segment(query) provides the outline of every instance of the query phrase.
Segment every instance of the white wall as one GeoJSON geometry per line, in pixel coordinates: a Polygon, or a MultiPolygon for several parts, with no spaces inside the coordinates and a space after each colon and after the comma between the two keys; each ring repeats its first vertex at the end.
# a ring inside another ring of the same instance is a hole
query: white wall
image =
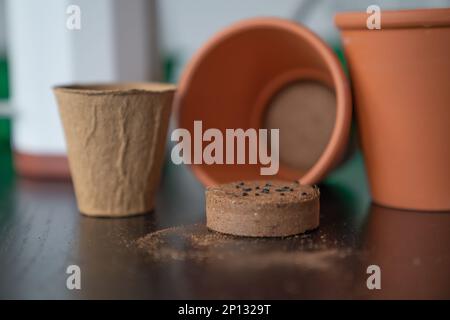
{"type": "Polygon", "coordinates": [[[134,81],[150,81],[152,70],[150,63],[153,57],[150,35],[151,26],[147,23],[153,19],[148,6],[148,0],[31,0],[7,0],[8,61],[10,73],[11,103],[14,112],[13,143],[15,150],[30,154],[58,155],[65,153],[65,145],[56,104],[52,91],[54,85],[71,83],[134,81]],[[66,12],[68,5],[77,4],[81,11],[81,30],[70,30],[65,26],[68,16],[66,12]]]}
{"type": "Polygon", "coordinates": [[[347,11],[352,10],[365,11],[370,4],[378,4],[383,9],[417,8],[424,7],[450,7],[450,0],[325,0],[159,0],[160,28],[163,49],[166,54],[174,54],[181,60],[176,72],[179,73],[186,62],[201,45],[205,43],[211,36],[221,29],[239,20],[251,17],[262,16],[274,16],[295,19],[302,22],[330,43],[337,43],[339,39],[339,34],[333,23],[334,14],[339,11],[347,11]]]}
{"type": "MultiPolygon", "coordinates": [[[[175,54],[180,61],[179,67],[185,64],[195,51],[210,37],[219,30],[238,20],[244,19],[253,16],[276,16],[287,17],[297,5],[299,0],[198,0],[159,0],[158,5],[159,5],[161,42],[163,49],[166,54],[175,54]]],[[[181,72],[177,68],[176,73],[181,72]]]]}
{"type": "Polygon", "coordinates": [[[0,0],[0,57],[4,56],[6,53],[6,24],[5,19],[6,21],[5,8],[5,0],[0,0]]]}

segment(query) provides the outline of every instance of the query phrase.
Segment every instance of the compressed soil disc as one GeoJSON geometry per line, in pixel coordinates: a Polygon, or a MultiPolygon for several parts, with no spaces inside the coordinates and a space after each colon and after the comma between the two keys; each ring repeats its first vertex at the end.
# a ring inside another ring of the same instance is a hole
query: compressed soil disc
{"type": "Polygon", "coordinates": [[[320,193],[318,188],[314,186],[302,185],[296,182],[270,181],[242,181],[206,188],[206,207],[207,227],[212,230],[231,235],[255,237],[283,237],[302,233],[317,228],[319,224],[320,205],[319,203],[320,193]]]}

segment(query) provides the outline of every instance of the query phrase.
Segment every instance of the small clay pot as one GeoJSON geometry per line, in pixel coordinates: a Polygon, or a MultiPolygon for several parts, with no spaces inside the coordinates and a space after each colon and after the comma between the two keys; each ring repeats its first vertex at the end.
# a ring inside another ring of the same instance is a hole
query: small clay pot
{"type": "Polygon", "coordinates": [[[236,23],[217,34],[200,50],[188,64],[181,77],[175,100],[178,127],[188,129],[194,136],[194,121],[202,120],[203,130],[218,128],[225,137],[225,129],[274,128],[280,129],[280,166],[277,175],[261,175],[260,164],[192,164],[191,168],[199,180],[206,186],[239,180],[275,179],[296,180],[308,184],[319,182],[340,160],[346,147],[351,117],[351,100],[347,79],[336,56],[326,44],[305,27],[287,20],[276,18],[256,18],[236,23]]]}
{"type": "Polygon", "coordinates": [[[379,204],[398,208],[422,210],[450,210],[450,150],[448,141],[450,132],[450,9],[425,9],[427,10],[381,11],[381,30],[370,30],[366,28],[367,13],[344,13],[336,15],[336,24],[341,30],[344,48],[352,80],[359,128],[373,200],[379,204]]]}
{"type": "Polygon", "coordinates": [[[154,196],[160,176],[164,155],[165,142],[175,86],[167,84],[145,83],[131,83],[114,85],[77,85],[56,87],[54,90],[58,104],[68,148],[68,158],[79,210],[86,215],[106,217],[120,217],[150,212],[154,205],[154,196]]]}
{"type": "Polygon", "coordinates": [[[30,179],[53,180],[70,181],[70,171],[68,161],[66,156],[56,155],[35,155],[28,153],[23,153],[16,150],[14,153],[14,164],[17,174],[30,179]]]}

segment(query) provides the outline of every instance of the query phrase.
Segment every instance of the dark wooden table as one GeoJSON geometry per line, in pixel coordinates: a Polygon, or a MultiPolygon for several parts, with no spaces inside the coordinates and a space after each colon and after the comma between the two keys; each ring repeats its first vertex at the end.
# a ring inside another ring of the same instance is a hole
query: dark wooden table
{"type": "Polygon", "coordinates": [[[78,213],[71,183],[30,181],[18,178],[2,179],[0,183],[0,298],[86,299],[93,298],[194,298],[406,298],[450,298],[450,214],[403,211],[385,208],[370,203],[363,168],[361,156],[357,154],[321,185],[321,225],[319,229],[306,235],[272,240],[238,239],[227,237],[225,242],[193,242],[192,239],[208,239],[208,232],[204,228],[204,200],[203,189],[186,168],[166,164],[155,211],[147,215],[123,219],[104,219],[84,217],[78,213]],[[162,240],[154,250],[170,254],[160,255],[140,249],[136,244],[136,240],[149,233],[175,226],[180,228],[160,232],[162,240]],[[77,264],[81,270],[81,290],[68,290],[66,286],[66,267],[77,264]],[[369,290],[366,285],[368,265],[378,265],[381,270],[381,290],[369,290]]]}

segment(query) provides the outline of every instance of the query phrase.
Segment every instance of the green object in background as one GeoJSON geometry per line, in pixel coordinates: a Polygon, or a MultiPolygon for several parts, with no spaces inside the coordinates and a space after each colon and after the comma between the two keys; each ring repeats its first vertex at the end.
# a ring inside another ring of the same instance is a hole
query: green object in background
{"type": "MultiPolygon", "coordinates": [[[[332,186],[340,194],[339,197],[344,200],[345,204],[351,206],[347,211],[350,212],[368,212],[368,208],[371,202],[368,184],[368,180],[366,174],[363,160],[363,156],[360,150],[356,150],[347,160],[330,173],[323,183],[328,186],[332,186]],[[362,183],[355,184],[355,181],[362,181],[362,183]]],[[[362,222],[364,217],[361,217],[362,222]]]]}
{"type": "MultiPolygon", "coordinates": [[[[0,114],[0,151],[3,153],[5,149],[8,149],[10,145],[10,131],[11,133],[10,126],[11,126],[9,118],[3,117],[0,114]]],[[[6,59],[0,57],[0,100],[5,100],[9,97],[8,76],[8,71],[6,59]]]]}
{"type": "Polygon", "coordinates": [[[344,53],[343,48],[340,44],[333,46],[333,49],[341,63],[344,70],[347,74],[348,76],[348,70],[347,61],[346,61],[344,53]]]}
{"type": "Polygon", "coordinates": [[[166,82],[172,83],[176,83],[176,75],[175,73],[179,60],[175,54],[168,54],[164,56],[163,61],[163,80],[166,82]]]}
{"type": "MultiPolygon", "coordinates": [[[[9,97],[8,76],[7,60],[3,58],[0,58],[0,100],[5,100],[9,97]]],[[[0,151],[3,151],[4,149],[9,147],[10,143],[9,144],[10,138],[10,118],[2,118],[0,115],[0,151]]]]}
{"type": "MultiPolygon", "coordinates": [[[[10,140],[11,134],[11,121],[8,117],[4,117],[0,116],[0,188],[8,182],[12,181],[13,173],[12,157],[10,140]]],[[[8,99],[9,95],[8,76],[8,71],[7,62],[5,58],[0,58],[0,100],[4,100],[8,99]]]]}
{"type": "Polygon", "coordinates": [[[10,119],[2,118],[0,116],[0,197],[1,195],[2,188],[12,182],[14,175],[13,162],[10,141],[11,123],[10,119]]]}
{"type": "Polygon", "coordinates": [[[9,96],[8,75],[8,72],[7,63],[6,59],[2,58],[0,58],[0,99],[7,99],[9,96]]]}
{"type": "Polygon", "coordinates": [[[10,142],[11,122],[9,118],[4,118],[0,117],[0,150],[3,151],[8,148],[9,150],[10,142]]]}

